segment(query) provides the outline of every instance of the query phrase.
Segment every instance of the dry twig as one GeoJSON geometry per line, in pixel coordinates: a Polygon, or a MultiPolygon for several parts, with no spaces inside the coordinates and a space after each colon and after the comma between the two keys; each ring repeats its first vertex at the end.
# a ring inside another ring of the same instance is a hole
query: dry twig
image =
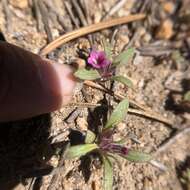
{"type": "Polygon", "coordinates": [[[123,24],[124,24],[135,21],[140,20],[145,18],[145,14],[137,14],[135,15],[131,15],[124,17],[113,19],[106,21],[90,25],[73,31],[63,35],[58,38],[50,43],[44,48],[41,50],[40,54],[43,56],[47,55],[49,53],[58,47],[65,43],[82,36],[101,30],[118,25],[123,24]]]}
{"type": "Polygon", "coordinates": [[[78,15],[83,26],[87,26],[87,22],[82,10],[78,4],[76,0],[71,0],[72,4],[76,11],[78,15]]]}
{"type": "Polygon", "coordinates": [[[7,32],[9,32],[10,34],[11,30],[12,22],[10,8],[9,10],[8,4],[8,0],[2,0],[2,4],[6,19],[6,24],[7,32]]]}
{"type": "Polygon", "coordinates": [[[152,112],[139,110],[130,108],[128,109],[129,113],[134,113],[138,115],[145,116],[145,117],[153,119],[159,121],[168,125],[171,126],[173,125],[173,122],[162,116],[157,114],[158,113],[154,113],[152,110],[152,112]]]}
{"type": "MultiPolygon", "coordinates": [[[[49,10],[50,10],[56,15],[57,19],[57,20],[62,27],[65,31],[68,31],[69,28],[68,27],[65,23],[64,17],[62,16],[59,10],[58,8],[57,10],[57,6],[59,5],[56,4],[54,5],[52,0],[48,0],[47,2],[47,0],[43,3],[45,3],[49,10]]],[[[52,16],[51,18],[53,18],[52,16]]]]}
{"type": "Polygon", "coordinates": [[[78,22],[77,21],[75,17],[72,12],[70,5],[67,1],[64,1],[64,4],[67,11],[71,19],[71,20],[77,29],[78,28],[79,28],[78,22]]]}
{"type": "Polygon", "coordinates": [[[172,144],[176,143],[177,140],[180,139],[185,135],[189,134],[190,132],[190,127],[186,128],[185,128],[181,130],[178,130],[172,137],[167,140],[169,141],[167,141],[158,148],[153,154],[155,156],[156,156],[161,153],[167,150],[172,144]]]}
{"type": "Polygon", "coordinates": [[[172,51],[171,47],[167,46],[163,46],[163,42],[161,40],[160,44],[156,43],[158,44],[149,44],[149,45],[138,48],[137,49],[143,57],[144,56],[152,56],[154,57],[165,56],[163,55],[167,56],[172,53],[172,51]]]}
{"type": "Polygon", "coordinates": [[[81,102],[83,103],[74,102],[76,103],[70,103],[65,106],[66,107],[75,107],[88,108],[92,108],[97,106],[101,106],[101,104],[90,103],[86,102],[88,103],[84,102],[86,103],[81,102]]]}
{"type": "Polygon", "coordinates": [[[43,24],[41,19],[41,15],[38,3],[38,0],[33,0],[33,5],[35,12],[36,19],[37,23],[37,30],[40,32],[44,31],[43,30],[43,24]]]}
{"type": "MultiPolygon", "coordinates": [[[[131,39],[128,44],[124,45],[125,46],[121,49],[123,50],[127,49],[132,46],[133,43],[138,39],[139,35],[139,32],[140,30],[138,26],[137,28],[133,34],[133,37],[132,35],[131,39]]],[[[139,3],[141,3],[140,7],[138,11],[138,12],[143,13],[141,12],[145,12],[145,11],[150,3],[151,3],[151,0],[146,0],[142,1],[139,1],[139,3]]]]}
{"type": "MultiPolygon", "coordinates": [[[[113,93],[115,92],[108,90],[110,89],[107,89],[104,87],[98,84],[93,82],[94,81],[86,81],[88,80],[84,81],[84,84],[91,87],[95,88],[109,94],[113,95],[120,100],[124,99],[125,97],[126,96],[117,93],[113,93]]],[[[130,102],[131,106],[139,108],[143,110],[151,110],[151,109],[141,104],[136,102],[137,101],[130,100],[130,102]]]]}
{"type": "Polygon", "coordinates": [[[90,24],[92,23],[92,21],[90,17],[90,10],[88,6],[88,2],[89,3],[91,2],[87,0],[80,0],[80,4],[83,5],[84,12],[86,19],[87,23],[90,24]]]}
{"type": "MultiPolygon", "coordinates": [[[[157,113],[152,113],[154,112],[149,113],[148,111],[139,110],[137,109],[129,108],[128,111],[129,113],[143,116],[149,118],[159,121],[168,125],[171,126],[173,125],[172,121],[168,120],[168,119],[163,117],[163,116],[158,115],[157,113]]],[[[72,103],[70,104],[69,104],[65,107],[76,107],[91,108],[98,106],[102,106],[101,104],[83,103],[72,103]]],[[[103,106],[105,106],[104,104],[103,106]]],[[[129,101],[130,103],[130,100],[129,101]]]]}
{"type": "Polygon", "coordinates": [[[69,124],[70,123],[74,122],[79,115],[80,115],[81,111],[78,107],[74,109],[68,116],[64,121],[69,124]]]}
{"type": "MultiPolygon", "coordinates": [[[[131,106],[137,107],[143,110],[140,110],[129,108],[129,113],[133,113],[147,117],[164,123],[170,126],[173,126],[173,122],[162,116],[157,113],[156,113],[149,108],[145,107],[133,100],[130,100],[129,98],[129,102],[131,106]]],[[[91,81],[85,81],[84,84],[91,87],[95,88],[111,95],[116,97],[117,98],[121,100],[125,98],[125,96],[115,93],[107,89],[102,86],[91,81]]]]}
{"type": "Polygon", "coordinates": [[[48,43],[54,40],[53,39],[53,38],[49,24],[48,15],[48,11],[46,6],[45,5],[43,0],[39,1],[38,2],[39,8],[42,18],[43,24],[44,22],[44,28],[47,35],[48,43]]]}
{"type": "Polygon", "coordinates": [[[168,168],[163,164],[155,160],[153,160],[149,161],[150,164],[155,167],[159,169],[164,172],[167,171],[168,168]]]}
{"type": "Polygon", "coordinates": [[[120,10],[124,5],[127,1],[128,0],[121,0],[117,1],[114,5],[109,11],[109,12],[104,15],[101,19],[102,20],[106,19],[107,18],[109,17],[107,16],[112,16],[112,15],[120,10]]]}

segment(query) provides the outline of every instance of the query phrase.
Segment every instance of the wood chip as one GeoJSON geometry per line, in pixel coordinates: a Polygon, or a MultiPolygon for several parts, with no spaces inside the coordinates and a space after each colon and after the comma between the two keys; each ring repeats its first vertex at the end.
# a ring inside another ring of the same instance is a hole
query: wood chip
{"type": "Polygon", "coordinates": [[[28,0],[10,0],[9,3],[16,8],[24,9],[28,7],[28,0]]]}
{"type": "Polygon", "coordinates": [[[163,3],[163,7],[164,11],[170,14],[172,14],[175,10],[175,4],[173,2],[169,2],[169,0],[167,3],[167,1],[163,3]]]}
{"type": "Polygon", "coordinates": [[[160,39],[170,39],[173,35],[174,34],[173,27],[173,21],[169,19],[167,19],[163,21],[160,26],[157,32],[156,37],[160,39]]]}

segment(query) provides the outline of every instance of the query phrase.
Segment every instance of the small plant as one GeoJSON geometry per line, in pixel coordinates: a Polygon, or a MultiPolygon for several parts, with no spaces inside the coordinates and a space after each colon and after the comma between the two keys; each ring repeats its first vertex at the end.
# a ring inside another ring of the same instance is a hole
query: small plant
{"type": "Polygon", "coordinates": [[[129,87],[132,87],[132,83],[130,79],[126,77],[122,76],[114,76],[115,71],[116,67],[121,66],[119,65],[125,64],[133,57],[134,53],[134,48],[130,48],[126,51],[124,51],[117,55],[113,55],[113,51],[110,44],[106,42],[104,42],[104,50],[102,51],[97,50],[94,48],[91,50],[88,56],[87,61],[86,68],[81,68],[76,71],[75,74],[76,77],[83,80],[92,80],[101,81],[114,80],[120,82],[129,87]]]}
{"type": "Polygon", "coordinates": [[[124,138],[119,141],[114,141],[113,137],[114,131],[115,126],[122,121],[127,113],[129,105],[128,99],[124,99],[117,105],[115,109],[112,113],[109,119],[98,135],[96,136],[92,131],[88,130],[86,134],[85,143],[80,145],[71,146],[67,149],[66,154],[66,158],[69,159],[78,158],[85,155],[90,152],[94,151],[98,152],[102,160],[104,168],[104,189],[106,190],[110,190],[112,189],[113,181],[113,167],[114,161],[118,162],[117,158],[123,158],[133,162],[144,162],[149,161],[153,158],[148,154],[137,151],[132,150],[123,145],[124,141],[124,138]]]}

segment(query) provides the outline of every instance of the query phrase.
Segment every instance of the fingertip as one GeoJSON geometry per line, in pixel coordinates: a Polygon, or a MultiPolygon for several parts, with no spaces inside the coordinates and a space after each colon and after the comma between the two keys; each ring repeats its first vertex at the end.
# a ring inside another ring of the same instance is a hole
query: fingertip
{"type": "Polygon", "coordinates": [[[72,68],[70,66],[53,62],[49,60],[45,59],[45,61],[44,59],[40,65],[39,63],[40,72],[40,76],[43,88],[44,88],[47,96],[46,95],[47,106],[49,103],[50,109],[50,111],[54,111],[54,110],[58,109],[67,104],[71,101],[73,94],[75,88],[76,82],[74,77],[72,68]]]}
{"type": "Polygon", "coordinates": [[[75,88],[76,82],[75,78],[73,74],[73,70],[70,66],[57,63],[56,63],[52,65],[54,69],[57,74],[57,76],[60,86],[60,91],[62,98],[62,105],[66,105],[70,100],[73,94],[75,88]]]}
{"type": "Polygon", "coordinates": [[[6,43],[0,43],[1,58],[0,62],[1,64],[1,68],[0,83],[3,90],[0,93],[0,121],[12,121],[31,117],[45,113],[51,112],[56,110],[67,104],[71,101],[75,87],[76,82],[74,77],[72,68],[66,65],[52,62],[51,60],[43,59],[37,55],[22,49],[16,46],[6,43]]]}

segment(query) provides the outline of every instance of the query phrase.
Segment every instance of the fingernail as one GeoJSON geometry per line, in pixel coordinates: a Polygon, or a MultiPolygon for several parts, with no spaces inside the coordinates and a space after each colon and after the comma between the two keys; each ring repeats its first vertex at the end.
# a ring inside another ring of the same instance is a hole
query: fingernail
{"type": "Polygon", "coordinates": [[[71,101],[76,82],[75,83],[75,79],[73,75],[73,71],[69,66],[53,62],[48,60],[44,60],[40,67],[40,75],[42,83],[42,85],[46,88],[47,94],[48,92],[51,99],[52,97],[54,102],[57,97],[57,100],[59,103],[58,107],[65,105],[71,101]]]}

